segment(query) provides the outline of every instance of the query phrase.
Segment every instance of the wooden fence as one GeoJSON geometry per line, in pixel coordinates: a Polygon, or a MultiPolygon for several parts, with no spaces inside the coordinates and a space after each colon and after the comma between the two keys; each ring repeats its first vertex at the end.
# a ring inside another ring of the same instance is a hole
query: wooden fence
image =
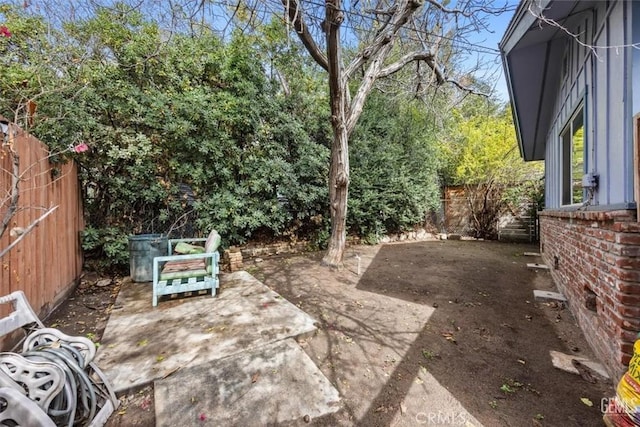
{"type": "MultiPolygon", "coordinates": [[[[9,132],[0,139],[0,222],[4,219],[10,204],[13,169],[13,157],[9,151],[10,143],[19,157],[19,190],[18,209],[11,219],[5,232],[0,238],[0,251],[6,248],[19,237],[20,229],[25,229],[52,207],[58,206],[6,254],[0,258],[0,295],[7,295],[16,290],[24,291],[30,303],[38,315],[43,318],[53,310],[74,287],[82,269],[82,255],[79,236],[79,232],[83,227],[82,203],[77,174],[77,165],[72,160],[64,164],[49,162],[50,151],[43,143],[14,125],[9,125],[9,132]]],[[[0,307],[0,316],[6,316],[9,307],[0,307]]]]}
{"type": "MultiPolygon", "coordinates": [[[[522,199],[518,205],[512,207],[506,212],[502,212],[497,219],[496,229],[498,240],[510,241],[533,242],[538,240],[538,233],[536,209],[532,200],[522,199]]],[[[443,226],[448,233],[467,235],[472,234],[472,212],[469,205],[469,197],[467,192],[475,186],[448,186],[444,188],[443,211],[444,211],[443,226]]]]}

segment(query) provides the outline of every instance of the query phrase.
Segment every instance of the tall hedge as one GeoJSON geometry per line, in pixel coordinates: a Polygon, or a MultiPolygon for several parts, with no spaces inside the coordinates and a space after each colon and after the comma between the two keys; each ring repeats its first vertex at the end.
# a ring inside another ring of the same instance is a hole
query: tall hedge
{"type": "MultiPolygon", "coordinates": [[[[329,233],[327,178],[328,174],[330,130],[326,95],[318,73],[294,52],[304,51],[293,43],[290,47],[281,28],[271,24],[260,37],[236,33],[224,40],[204,30],[198,37],[162,31],[150,18],[118,6],[52,29],[43,17],[25,16],[18,10],[4,7],[0,12],[7,29],[16,28],[11,39],[0,39],[4,80],[0,113],[10,118],[25,99],[37,97],[38,110],[31,130],[55,151],[64,151],[69,145],[86,142],[91,149],[78,158],[84,196],[87,227],[82,238],[85,249],[105,266],[125,266],[128,260],[127,237],[133,233],[163,232],[173,236],[204,234],[213,227],[221,233],[224,245],[275,238],[307,238],[321,247],[329,233]],[[290,94],[284,91],[276,74],[289,80],[290,94]]],[[[374,239],[385,233],[405,230],[424,221],[427,212],[438,203],[438,184],[429,117],[417,103],[395,100],[380,94],[370,98],[351,145],[352,180],[349,219],[349,232],[374,239]]],[[[56,163],[68,160],[62,155],[51,158],[55,174],[56,163]]]]}

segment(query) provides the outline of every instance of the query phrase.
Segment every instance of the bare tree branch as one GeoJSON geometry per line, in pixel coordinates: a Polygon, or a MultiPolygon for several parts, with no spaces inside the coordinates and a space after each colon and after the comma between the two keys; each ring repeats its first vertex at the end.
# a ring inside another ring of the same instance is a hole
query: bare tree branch
{"type": "Polygon", "coordinates": [[[327,57],[317,45],[304,21],[299,4],[297,0],[282,0],[282,2],[285,7],[289,17],[289,19],[293,25],[301,41],[315,61],[324,69],[328,72],[329,66],[327,57]]]}
{"type": "Polygon", "coordinates": [[[21,231],[21,233],[17,239],[13,241],[10,245],[0,251],[0,259],[5,255],[15,246],[43,220],[52,213],[59,207],[55,206],[48,209],[45,213],[35,220],[25,229],[21,231]]]}
{"type": "Polygon", "coordinates": [[[433,69],[437,79],[437,83],[440,84],[446,82],[443,74],[435,64],[434,55],[431,51],[420,51],[418,52],[412,52],[405,55],[397,61],[387,66],[378,73],[378,77],[386,77],[399,71],[410,62],[419,61],[426,61],[432,69],[433,69]]]}
{"type": "Polygon", "coordinates": [[[348,134],[351,134],[362,112],[366,99],[372,88],[382,68],[384,60],[391,50],[392,44],[384,44],[377,53],[376,58],[371,61],[369,66],[365,72],[365,75],[351,103],[346,125],[348,134]]]}
{"type": "Polygon", "coordinates": [[[274,68],[277,77],[280,82],[283,92],[286,97],[289,97],[291,94],[291,90],[288,83],[286,78],[283,73],[282,73],[276,68],[274,68]]]}
{"type": "Polygon", "coordinates": [[[629,47],[633,49],[640,49],[640,43],[634,43],[622,45],[615,45],[601,46],[589,44],[582,41],[580,37],[583,33],[579,34],[571,31],[567,28],[562,23],[550,18],[546,17],[543,12],[542,8],[537,4],[539,11],[535,11],[532,7],[533,3],[530,3],[527,8],[527,11],[533,16],[539,20],[538,24],[541,28],[543,23],[548,25],[548,26],[556,28],[563,32],[570,37],[579,45],[591,51],[596,59],[601,60],[601,58],[596,49],[615,49],[613,50],[623,49],[629,47]]]}
{"type": "Polygon", "coordinates": [[[453,78],[445,78],[445,82],[452,84],[461,90],[468,93],[469,94],[473,94],[485,97],[489,97],[490,95],[486,93],[479,91],[476,90],[470,87],[463,84],[459,81],[453,78]]]}
{"type": "Polygon", "coordinates": [[[434,0],[426,0],[429,4],[433,6],[443,12],[453,14],[458,14],[462,15],[466,17],[470,17],[471,16],[471,12],[462,10],[463,9],[450,9],[444,6],[441,2],[434,0]]]}
{"type": "Polygon", "coordinates": [[[394,5],[395,10],[389,24],[390,28],[385,31],[380,32],[368,46],[360,50],[360,53],[352,61],[347,68],[344,74],[345,79],[351,78],[354,72],[364,65],[369,59],[377,56],[379,51],[386,45],[390,43],[409,18],[422,4],[419,0],[405,0],[394,5]]]}

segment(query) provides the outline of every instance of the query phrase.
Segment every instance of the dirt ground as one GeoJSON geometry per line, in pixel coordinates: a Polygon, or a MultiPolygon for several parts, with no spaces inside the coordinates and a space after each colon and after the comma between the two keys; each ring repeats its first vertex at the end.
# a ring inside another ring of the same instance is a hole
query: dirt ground
{"type": "MultiPolygon", "coordinates": [[[[425,414],[408,419],[405,401],[423,372],[432,375],[478,420],[486,426],[602,426],[601,399],[613,395],[614,380],[604,380],[588,373],[579,376],[552,367],[549,351],[553,350],[594,359],[569,310],[560,304],[534,302],[533,289],[555,290],[547,272],[527,269],[525,263],[539,260],[523,256],[524,252],[537,252],[537,246],[477,241],[426,241],[350,248],[345,257],[345,269],[333,271],[319,265],[321,254],[315,253],[244,262],[247,271],[318,320],[319,332],[302,343],[304,349],[339,391],[343,400],[343,409],[323,419],[311,420],[311,424],[379,426],[400,425],[434,425],[425,414]],[[395,348],[384,343],[396,342],[410,328],[408,312],[401,310],[385,311],[385,300],[433,308],[433,314],[400,345],[395,348]],[[385,319],[391,327],[385,327],[378,319],[385,319]]],[[[68,333],[89,336],[99,342],[119,285],[118,279],[98,287],[98,276],[86,275],[72,297],[45,322],[68,333]]],[[[122,405],[107,426],[154,425],[153,390],[149,387],[121,398],[122,405]]],[[[465,425],[463,419],[441,419],[439,424],[465,425]]]]}

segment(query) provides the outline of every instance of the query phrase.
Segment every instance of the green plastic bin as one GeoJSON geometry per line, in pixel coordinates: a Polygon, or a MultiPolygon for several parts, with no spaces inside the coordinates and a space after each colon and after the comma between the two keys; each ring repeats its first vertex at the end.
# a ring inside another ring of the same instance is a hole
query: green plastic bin
{"type": "Polygon", "coordinates": [[[141,234],[129,236],[130,276],[134,282],[149,282],[153,280],[153,258],[160,256],[164,256],[168,254],[168,240],[167,236],[160,234],[141,234]]]}

